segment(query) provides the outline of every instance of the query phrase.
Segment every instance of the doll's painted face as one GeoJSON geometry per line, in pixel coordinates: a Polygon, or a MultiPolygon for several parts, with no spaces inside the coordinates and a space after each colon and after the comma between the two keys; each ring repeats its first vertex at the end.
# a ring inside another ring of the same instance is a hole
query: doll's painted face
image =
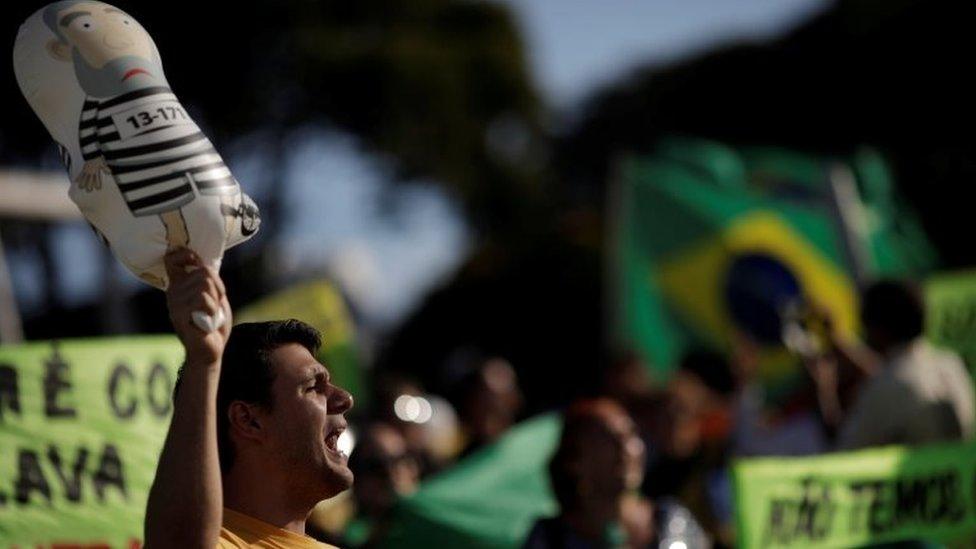
{"type": "Polygon", "coordinates": [[[89,96],[106,97],[149,86],[166,85],[160,62],[151,38],[144,28],[129,15],[110,5],[98,2],[60,2],[49,7],[45,19],[58,38],[49,41],[47,48],[52,57],[65,62],[72,62],[80,85],[89,96]]]}

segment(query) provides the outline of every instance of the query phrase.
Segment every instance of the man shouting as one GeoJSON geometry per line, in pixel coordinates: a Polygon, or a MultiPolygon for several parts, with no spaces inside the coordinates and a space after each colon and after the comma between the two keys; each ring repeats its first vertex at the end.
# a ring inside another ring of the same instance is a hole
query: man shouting
{"type": "Polygon", "coordinates": [[[147,505],[144,545],[148,548],[328,547],[305,535],[305,521],[316,503],[349,488],[354,480],[345,455],[337,449],[337,439],[347,425],[343,414],[354,405],[350,394],[331,382],[329,370],[313,357],[321,341],[318,331],[297,320],[242,324],[231,329],[231,312],[218,272],[204,265],[193,251],[178,248],[164,258],[170,282],[166,297],[174,328],[187,353],[174,396],[174,412],[147,505]],[[228,320],[218,331],[202,332],[191,320],[191,311],[204,311],[212,316],[222,309],[228,320]]]}

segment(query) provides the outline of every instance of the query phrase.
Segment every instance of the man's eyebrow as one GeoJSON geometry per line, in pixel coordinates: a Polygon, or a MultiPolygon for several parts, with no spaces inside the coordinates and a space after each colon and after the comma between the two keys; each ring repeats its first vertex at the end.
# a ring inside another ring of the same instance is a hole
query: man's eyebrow
{"type": "Polygon", "coordinates": [[[62,26],[68,26],[72,21],[78,17],[86,15],[91,15],[91,12],[87,11],[77,11],[65,15],[60,21],[59,24],[62,26]]]}

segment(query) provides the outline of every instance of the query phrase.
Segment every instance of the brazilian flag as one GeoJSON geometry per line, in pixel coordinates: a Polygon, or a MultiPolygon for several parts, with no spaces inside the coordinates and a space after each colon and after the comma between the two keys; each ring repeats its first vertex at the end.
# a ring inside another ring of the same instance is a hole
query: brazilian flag
{"type": "Polygon", "coordinates": [[[614,229],[613,263],[615,335],[620,345],[641,352],[657,377],[664,378],[688,347],[699,345],[727,348],[735,332],[744,333],[762,345],[764,363],[781,374],[791,360],[781,342],[784,315],[790,306],[814,305],[826,308],[841,331],[850,334],[856,330],[857,288],[853,275],[855,254],[860,253],[867,276],[917,276],[931,267],[934,257],[920,230],[894,196],[884,161],[870,150],[859,151],[853,158],[840,160],[820,158],[775,148],[736,149],[708,141],[675,139],[664,142],[654,157],[629,159],[620,166],[617,183],[618,193],[611,213],[614,229]],[[842,226],[831,184],[838,173],[855,181],[855,216],[842,226]]]}

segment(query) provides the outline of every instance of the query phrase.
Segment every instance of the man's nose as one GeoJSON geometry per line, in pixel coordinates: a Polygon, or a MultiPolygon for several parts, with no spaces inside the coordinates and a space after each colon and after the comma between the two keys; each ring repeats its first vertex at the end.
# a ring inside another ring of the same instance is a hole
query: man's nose
{"type": "Polygon", "coordinates": [[[327,404],[329,414],[340,414],[345,412],[352,408],[354,404],[353,396],[347,391],[339,386],[332,386],[331,389],[327,404]]]}

